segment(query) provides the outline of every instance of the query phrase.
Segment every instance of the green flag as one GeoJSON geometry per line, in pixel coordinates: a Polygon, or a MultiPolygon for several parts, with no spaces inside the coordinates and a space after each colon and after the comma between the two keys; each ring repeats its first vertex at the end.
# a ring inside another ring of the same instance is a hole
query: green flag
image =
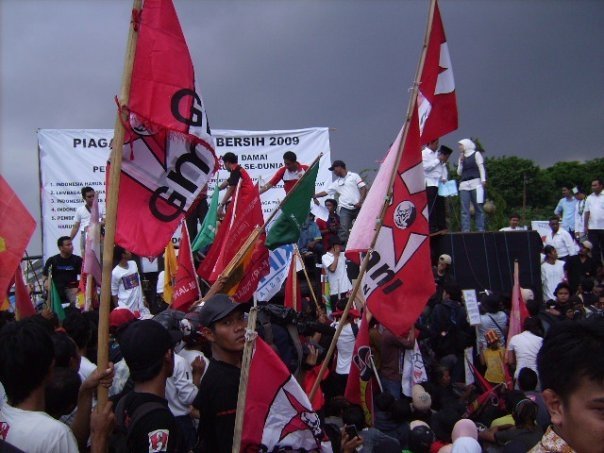
{"type": "Polygon", "coordinates": [[[66,316],[62,304],[62,300],[58,290],[50,274],[50,289],[51,309],[56,315],[60,323],[62,323],[66,316]]]}
{"type": "Polygon", "coordinates": [[[319,165],[319,159],[308,170],[289,193],[281,206],[280,211],[271,226],[267,235],[266,246],[272,250],[282,245],[294,243],[298,241],[300,234],[300,227],[305,221],[310,211],[310,204],[315,192],[315,182],[317,177],[319,165]]]}
{"type": "Polygon", "coordinates": [[[219,194],[218,186],[215,186],[208,211],[203,222],[200,230],[192,244],[192,251],[197,252],[203,249],[212,243],[214,240],[216,232],[217,217],[219,194]]]}

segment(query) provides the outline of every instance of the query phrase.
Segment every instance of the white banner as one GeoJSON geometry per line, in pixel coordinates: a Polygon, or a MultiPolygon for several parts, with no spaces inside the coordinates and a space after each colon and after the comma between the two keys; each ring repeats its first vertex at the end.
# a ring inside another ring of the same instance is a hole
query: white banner
{"type": "MultiPolygon", "coordinates": [[[[105,171],[113,133],[113,129],[93,129],[87,130],[65,129],[39,129],[38,133],[41,193],[43,254],[45,259],[59,252],[55,243],[60,236],[69,236],[73,224],[76,209],[83,204],[81,189],[87,185],[99,192],[99,205],[101,212],[105,212],[105,171]]],[[[283,164],[282,156],[287,151],[294,151],[300,163],[309,164],[322,152],[319,171],[316,184],[317,192],[322,190],[333,180],[328,169],[331,163],[329,133],[328,128],[310,128],[297,130],[279,131],[259,131],[213,130],[217,153],[219,157],[230,151],[238,156],[240,165],[245,168],[254,180],[265,184],[283,164]]],[[[265,218],[285,196],[282,183],[261,196],[265,218]]],[[[217,174],[219,183],[228,177],[228,172],[222,168],[217,174]]],[[[74,239],[74,252],[79,255],[79,232],[74,239]]]]}

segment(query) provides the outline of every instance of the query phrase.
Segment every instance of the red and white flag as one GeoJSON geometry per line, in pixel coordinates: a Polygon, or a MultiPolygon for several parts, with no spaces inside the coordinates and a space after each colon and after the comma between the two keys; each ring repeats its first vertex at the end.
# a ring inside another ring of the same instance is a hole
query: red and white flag
{"type": "MultiPolygon", "coordinates": [[[[421,76],[418,97],[418,104],[422,145],[457,129],[458,125],[458,117],[454,82],[451,64],[438,4],[436,3],[426,56],[421,76]]],[[[390,177],[394,167],[403,131],[401,130],[380,166],[377,174],[352,229],[346,248],[346,257],[359,263],[359,254],[367,251],[370,247],[376,226],[376,220],[380,215],[384,200],[388,194],[390,177]]]]}
{"type": "Polygon", "coordinates": [[[421,140],[421,144],[426,144],[458,128],[458,116],[453,71],[444,29],[437,1],[435,4],[426,56],[421,76],[418,97],[418,104],[421,140]]]}
{"type": "Polygon", "coordinates": [[[394,181],[392,199],[385,213],[382,224],[378,232],[376,244],[369,260],[367,270],[363,276],[362,289],[369,310],[384,326],[397,336],[406,335],[414,324],[435,289],[431,271],[429,240],[428,212],[419,136],[418,109],[414,108],[408,127],[408,131],[394,181]]]}
{"type": "Polygon", "coordinates": [[[519,266],[518,262],[514,262],[514,282],[512,292],[510,317],[507,338],[507,345],[509,346],[510,339],[514,336],[521,333],[523,324],[526,319],[529,315],[528,310],[522,296],[519,280],[519,266]]]}
{"type": "Polygon", "coordinates": [[[302,301],[301,288],[297,273],[301,268],[297,255],[294,253],[292,256],[287,279],[286,279],[284,303],[284,307],[292,308],[298,312],[302,312],[302,301]]]}
{"type": "Polygon", "coordinates": [[[36,223],[34,219],[4,178],[0,175],[0,293],[0,297],[4,297],[12,284],[15,272],[20,263],[32,235],[35,229],[36,223]]]}
{"type": "Polygon", "coordinates": [[[250,367],[241,445],[240,452],[273,451],[291,449],[299,449],[305,451],[326,451],[322,446],[323,434],[318,416],[314,411],[306,394],[278,356],[261,338],[257,338],[250,367]]]}
{"type": "Polygon", "coordinates": [[[128,109],[130,116],[123,152],[115,242],[140,256],[157,256],[161,253],[186,213],[192,206],[217,169],[214,147],[204,105],[200,93],[196,88],[193,64],[173,5],[171,0],[145,0],[142,11],[133,11],[134,26],[138,33],[132,76],[129,105],[121,107],[128,109]]]}
{"type": "Polygon", "coordinates": [[[369,329],[369,323],[364,315],[363,315],[357,336],[355,342],[352,361],[345,391],[345,396],[348,401],[362,407],[365,415],[365,420],[368,426],[373,426],[373,381],[376,371],[373,364],[372,351],[370,346],[369,329]]]}
{"type": "Polygon", "coordinates": [[[181,230],[181,238],[178,256],[178,264],[175,282],[172,292],[172,299],[171,308],[177,310],[187,312],[192,304],[199,299],[201,295],[192,255],[188,230],[186,223],[183,220],[181,230]]]}

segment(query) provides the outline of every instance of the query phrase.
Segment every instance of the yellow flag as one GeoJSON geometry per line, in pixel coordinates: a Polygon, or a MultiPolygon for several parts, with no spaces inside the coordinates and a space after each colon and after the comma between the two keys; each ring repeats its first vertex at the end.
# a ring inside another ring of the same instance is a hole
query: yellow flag
{"type": "Polygon", "coordinates": [[[163,297],[164,301],[168,304],[172,304],[173,285],[174,287],[178,267],[176,255],[173,243],[170,241],[167,246],[165,250],[164,257],[164,290],[163,297]]]}

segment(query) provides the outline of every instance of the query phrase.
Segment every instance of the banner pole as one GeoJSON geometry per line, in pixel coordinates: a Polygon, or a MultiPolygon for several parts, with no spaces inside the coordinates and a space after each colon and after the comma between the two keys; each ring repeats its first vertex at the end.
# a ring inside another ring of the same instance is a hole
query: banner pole
{"type": "Polygon", "coordinates": [[[297,258],[301,261],[303,271],[311,293],[312,298],[316,307],[318,311],[319,314],[320,306],[316,297],[313,286],[311,282],[308,274],[303,260],[300,254],[297,244],[294,244],[294,253],[297,258]]]}
{"type": "MultiPolygon", "coordinates": [[[[105,235],[103,246],[103,253],[101,295],[99,314],[98,339],[98,349],[97,364],[99,369],[104,370],[108,367],[109,351],[109,317],[111,298],[111,276],[113,260],[113,252],[115,236],[117,211],[123,144],[125,136],[125,129],[122,122],[129,121],[124,110],[118,109],[115,122],[108,190],[106,201],[106,212],[105,235]]],[[[138,25],[135,21],[135,12],[140,14],[142,0],[134,0],[124,63],[119,100],[120,106],[128,105],[129,99],[132,73],[138,34],[138,25]]],[[[98,411],[102,411],[108,399],[108,389],[99,385],[98,392],[98,411]]]]}
{"type": "MultiPolygon", "coordinates": [[[[379,216],[376,220],[376,226],[370,247],[362,262],[357,279],[343,312],[341,319],[345,319],[356,296],[367,268],[370,255],[375,246],[384,216],[392,196],[393,187],[407,137],[412,116],[417,100],[418,90],[421,76],[426,56],[433,19],[436,0],[431,0],[430,4],[428,20],[423,46],[417,68],[411,96],[409,102],[402,136],[397,153],[396,159],[390,177],[388,193],[385,199],[379,216]]],[[[319,386],[321,379],[334,352],[339,337],[344,326],[340,321],[331,343],[316,380],[308,396],[312,400],[319,386]]]]}

